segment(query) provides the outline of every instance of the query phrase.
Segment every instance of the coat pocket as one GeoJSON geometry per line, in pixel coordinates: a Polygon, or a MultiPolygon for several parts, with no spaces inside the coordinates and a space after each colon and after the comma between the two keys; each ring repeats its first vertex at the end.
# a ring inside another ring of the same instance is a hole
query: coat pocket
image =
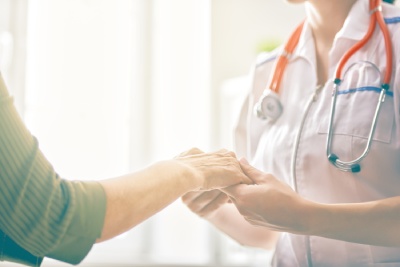
{"type": "MultiPolygon", "coordinates": [[[[374,87],[362,87],[341,92],[337,97],[337,102],[335,110],[335,114],[332,128],[334,137],[334,140],[336,135],[340,135],[351,136],[356,138],[365,139],[365,144],[367,140],[371,129],[379,99],[380,88],[374,87]]],[[[377,118],[375,132],[372,139],[375,141],[386,143],[390,143],[392,136],[392,130],[394,122],[393,94],[390,91],[385,97],[385,101],[381,104],[381,108],[377,118]]],[[[328,134],[329,118],[328,116],[319,123],[318,133],[323,134],[328,134]]]]}

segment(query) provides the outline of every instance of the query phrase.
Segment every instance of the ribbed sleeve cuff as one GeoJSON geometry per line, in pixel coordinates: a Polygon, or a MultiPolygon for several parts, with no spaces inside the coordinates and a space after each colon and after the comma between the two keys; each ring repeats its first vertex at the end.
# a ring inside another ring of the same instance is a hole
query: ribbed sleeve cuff
{"type": "Polygon", "coordinates": [[[69,228],[57,247],[46,256],[52,258],[73,264],[77,264],[81,262],[89,252],[95,242],[101,235],[104,222],[106,207],[106,196],[103,187],[97,182],[72,182],[68,181],[65,185],[69,187],[70,193],[74,195],[76,207],[73,218],[72,219],[69,228]]]}

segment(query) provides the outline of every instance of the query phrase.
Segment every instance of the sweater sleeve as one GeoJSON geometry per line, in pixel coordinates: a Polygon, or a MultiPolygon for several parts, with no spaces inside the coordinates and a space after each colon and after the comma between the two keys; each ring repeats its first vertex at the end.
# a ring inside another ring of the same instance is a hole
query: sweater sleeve
{"type": "Polygon", "coordinates": [[[95,241],[101,234],[105,215],[106,203],[105,193],[101,185],[96,182],[77,182],[64,180],[59,177],[51,165],[41,152],[37,141],[26,128],[18,114],[0,76],[0,229],[18,245],[33,255],[41,257],[48,257],[74,264],[78,263],[87,255],[95,241]]]}

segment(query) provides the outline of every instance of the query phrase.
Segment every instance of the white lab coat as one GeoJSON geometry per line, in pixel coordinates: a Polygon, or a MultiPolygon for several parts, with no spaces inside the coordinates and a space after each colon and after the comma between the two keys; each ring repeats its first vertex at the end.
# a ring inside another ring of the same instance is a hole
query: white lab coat
{"type": "MultiPolygon", "coordinates": [[[[371,201],[400,195],[400,9],[384,3],[383,13],[391,33],[394,51],[394,63],[393,78],[391,86],[392,96],[387,96],[380,113],[371,149],[368,155],[361,163],[361,172],[357,173],[342,172],[329,163],[326,154],[326,145],[329,110],[331,105],[332,79],[327,82],[318,94],[314,96],[317,85],[315,49],[310,27],[306,22],[298,46],[285,71],[279,94],[284,108],[283,113],[279,119],[273,123],[259,120],[253,113],[253,108],[268,84],[278,51],[260,56],[252,72],[252,82],[251,89],[243,106],[235,132],[236,151],[238,155],[247,157],[257,168],[273,174],[295,188],[299,194],[308,199],[322,203],[350,203],[371,201]],[[296,154],[294,152],[297,136],[298,140],[296,154]]],[[[283,234],[278,242],[273,262],[275,266],[400,266],[400,248],[363,245],[319,237],[283,234]]],[[[351,91],[338,97],[332,149],[342,160],[350,160],[356,158],[364,150],[378,99],[379,93],[370,91],[351,91]]],[[[330,55],[329,77],[334,77],[336,67],[341,57],[350,47],[364,36],[369,25],[368,0],[360,0],[355,3],[342,29],[336,36],[330,55]]],[[[349,60],[348,65],[359,60],[367,60],[376,64],[382,72],[386,69],[385,48],[381,31],[377,29],[372,40],[349,60]]],[[[375,81],[369,81],[370,75],[361,75],[352,79],[351,84],[353,89],[375,81]]]]}

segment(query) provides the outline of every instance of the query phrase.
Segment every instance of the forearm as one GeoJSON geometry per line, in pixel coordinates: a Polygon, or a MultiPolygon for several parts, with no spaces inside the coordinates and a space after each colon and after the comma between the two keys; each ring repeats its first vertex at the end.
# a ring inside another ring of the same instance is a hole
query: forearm
{"type": "Polygon", "coordinates": [[[274,248],[279,237],[279,233],[266,228],[253,225],[246,221],[233,204],[226,204],[221,207],[214,213],[210,216],[205,218],[212,223],[216,227],[223,232],[242,245],[247,246],[265,249],[269,250],[274,248]]]}
{"type": "Polygon", "coordinates": [[[310,223],[310,234],[319,236],[351,242],[382,246],[400,246],[400,196],[371,202],[350,204],[321,204],[311,203],[308,214],[312,215],[310,223]]]}
{"type": "Polygon", "coordinates": [[[189,170],[174,160],[170,160],[157,163],[137,172],[113,179],[101,181],[107,196],[107,204],[105,220],[101,238],[96,241],[99,242],[109,239],[126,231],[153,215],[174,201],[188,191],[197,189],[200,183],[189,170]]]}

